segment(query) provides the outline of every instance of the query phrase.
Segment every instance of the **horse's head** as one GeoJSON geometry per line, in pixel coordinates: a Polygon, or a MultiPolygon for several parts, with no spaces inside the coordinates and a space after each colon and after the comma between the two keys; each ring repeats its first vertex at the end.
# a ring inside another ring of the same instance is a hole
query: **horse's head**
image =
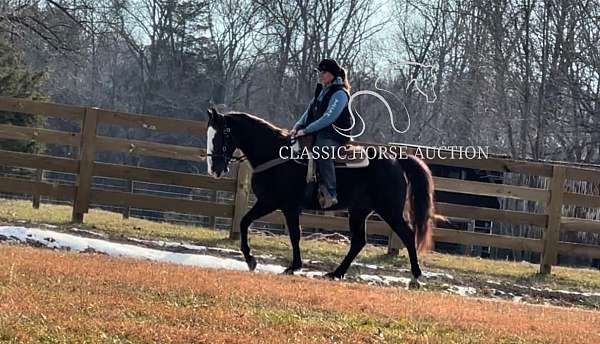
{"type": "Polygon", "coordinates": [[[223,174],[229,172],[229,163],[236,148],[232,135],[231,129],[228,125],[227,116],[219,113],[213,108],[209,108],[208,113],[209,119],[207,127],[207,172],[213,177],[218,178],[223,174]]]}

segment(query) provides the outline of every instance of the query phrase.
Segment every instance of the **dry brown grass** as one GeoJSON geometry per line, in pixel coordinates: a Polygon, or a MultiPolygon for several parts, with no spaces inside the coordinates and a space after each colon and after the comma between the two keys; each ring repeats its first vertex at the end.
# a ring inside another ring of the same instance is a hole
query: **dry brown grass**
{"type": "Polygon", "coordinates": [[[91,254],[83,254],[1,245],[0,253],[0,340],[48,342],[181,342],[240,343],[257,342],[272,343],[295,342],[441,342],[469,343],[478,342],[536,342],[600,343],[600,313],[586,310],[526,305],[425,292],[416,292],[393,288],[381,288],[352,283],[332,282],[295,277],[204,269],[91,254]]]}
{"type": "MultiPolygon", "coordinates": [[[[425,270],[442,270],[458,277],[477,277],[484,281],[490,279],[529,285],[540,288],[564,289],[578,291],[598,291],[600,287],[600,272],[597,270],[556,266],[552,268],[553,275],[542,278],[537,273],[540,265],[531,263],[483,259],[438,253],[434,252],[420,257],[421,267],[425,270]]],[[[84,228],[107,234],[114,238],[129,237],[183,241],[214,247],[239,249],[239,240],[228,240],[228,232],[211,230],[204,228],[162,223],[133,218],[124,221],[120,214],[91,208],[85,219],[84,228]]],[[[30,201],[0,199],[0,221],[11,223],[22,220],[34,223],[46,223],[60,226],[63,230],[71,228],[70,224],[72,208],[68,206],[42,204],[41,209],[33,209],[30,201]]],[[[336,266],[344,257],[348,249],[348,244],[331,242],[322,240],[302,240],[301,244],[303,259],[317,260],[336,266]]],[[[270,236],[253,233],[250,239],[251,246],[255,254],[270,254],[276,257],[290,258],[291,250],[287,236],[270,236]]],[[[358,262],[394,267],[409,267],[406,250],[402,250],[399,257],[390,257],[385,255],[386,247],[367,245],[357,258],[358,262]]]]}

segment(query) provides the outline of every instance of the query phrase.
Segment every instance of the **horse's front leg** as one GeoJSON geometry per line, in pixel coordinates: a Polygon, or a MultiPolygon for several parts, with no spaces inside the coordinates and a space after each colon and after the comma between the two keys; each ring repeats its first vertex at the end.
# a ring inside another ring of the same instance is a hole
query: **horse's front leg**
{"type": "Polygon", "coordinates": [[[298,209],[284,209],[283,211],[288,229],[291,243],[293,251],[293,258],[291,264],[284,270],[283,274],[293,274],[297,270],[301,269],[302,263],[299,243],[300,241],[301,233],[299,223],[299,218],[301,211],[298,207],[298,209]]]}
{"type": "Polygon", "coordinates": [[[245,260],[251,272],[256,268],[257,264],[256,260],[250,253],[250,248],[248,242],[248,229],[252,222],[259,218],[272,212],[277,208],[260,201],[260,198],[254,205],[242,218],[240,224],[240,249],[244,256],[245,260]]]}

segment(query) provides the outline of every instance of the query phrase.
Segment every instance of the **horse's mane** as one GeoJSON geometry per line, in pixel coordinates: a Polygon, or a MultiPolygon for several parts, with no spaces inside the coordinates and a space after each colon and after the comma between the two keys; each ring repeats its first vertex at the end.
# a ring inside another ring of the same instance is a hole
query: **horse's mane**
{"type": "Polygon", "coordinates": [[[289,135],[288,129],[278,127],[270,122],[255,115],[247,113],[241,112],[229,112],[224,115],[231,117],[253,122],[260,128],[264,129],[271,132],[275,133],[279,139],[287,139],[289,135]]]}

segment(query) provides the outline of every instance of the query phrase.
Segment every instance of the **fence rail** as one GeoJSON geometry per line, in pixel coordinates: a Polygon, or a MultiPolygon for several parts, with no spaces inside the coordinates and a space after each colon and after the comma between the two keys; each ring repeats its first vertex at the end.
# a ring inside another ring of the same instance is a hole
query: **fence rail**
{"type": "Polygon", "coordinates": [[[130,127],[139,127],[152,130],[181,133],[193,135],[203,135],[207,128],[205,123],[207,122],[186,120],[173,118],[167,118],[155,116],[120,112],[98,109],[99,122],[130,127]]]}
{"type": "Polygon", "coordinates": [[[236,179],[230,178],[222,178],[216,179],[206,175],[202,175],[185,173],[155,169],[114,164],[109,163],[95,162],[93,168],[93,176],[99,176],[110,177],[131,180],[150,182],[158,184],[177,185],[198,188],[210,189],[233,192],[236,192],[236,179]]]}
{"type": "MultiPolygon", "coordinates": [[[[65,158],[0,150],[0,165],[38,169],[38,178],[33,180],[10,177],[0,177],[0,191],[33,195],[35,203],[42,196],[71,201],[73,205],[73,221],[81,222],[91,203],[121,207],[150,209],[232,219],[231,237],[238,236],[240,219],[249,208],[251,168],[245,163],[237,165],[229,178],[216,179],[203,175],[116,164],[96,161],[96,153],[106,151],[200,162],[205,160],[206,152],[203,148],[113,137],[98,135],[98,126],[104,124],[163,132],[203,136],[206,129],[206,122],[119,112],[100,109],[0,97],[0,111],[58,117],[69,120],[81,121],[81,132],[74,132],[0,124],[0,138],[73,146],[78,148],[76,158],[65,158]],[[215,191],[235,192],[233,204],[133,193],[132,181],[197,188],[215,191]],[[109,177],[129,181],[130,191],[100,189],[93,186],[93,177],[109,177]],[[40,170],[70,173],[78,176],[75,185],[65,185],[41,180],[40,170]]],[[[571,205],[600,209],[600,197],[565,191],[565,180],[576,180],[600,183],[600,169],[574,167],[557,164],[513,160],[494,157],[483,160],[465,160],[449,159],[451,153],[442,151],[437,157],[425,161],[429,164],[503,172],[509,172],[548,178],[545,188],[487,183],[434,176],[436,190],[475,195],[498,197],[539,202],[544,205],[544,213],[536,213],[443,203],[436,203],[438,212],[448,217],[472,220],[489,220],[503,223],[532,225],[543,229],[543,237],[539,239],[480,233],[436,227],[434,234],[434,241],[487,246],[541,253],[540,272],[549,273],[559,254],[600,258],[600,246],[559,241],[560,232],[582,232],[600,234],[600,221],[562,216],[563,205],[571,205]]],[[[302,213],[300,222],[303,226],[340,231],[348,231],[347,217],[302,213]]],[[[385,223],[372,218],[367,221],[368,234],[379,234],[395,240],[389,240],[390,249],[399,249],[400,242],[385,223]]],[[[285,225],[284,217],[279,211],[262,217],[259,221],[285,225]]],[[[418,146],[406,146],[408,153],[417,153],[418,146]]],[[[363,143],[372,146],[384,146],[380,144],[363,143]]]]}

